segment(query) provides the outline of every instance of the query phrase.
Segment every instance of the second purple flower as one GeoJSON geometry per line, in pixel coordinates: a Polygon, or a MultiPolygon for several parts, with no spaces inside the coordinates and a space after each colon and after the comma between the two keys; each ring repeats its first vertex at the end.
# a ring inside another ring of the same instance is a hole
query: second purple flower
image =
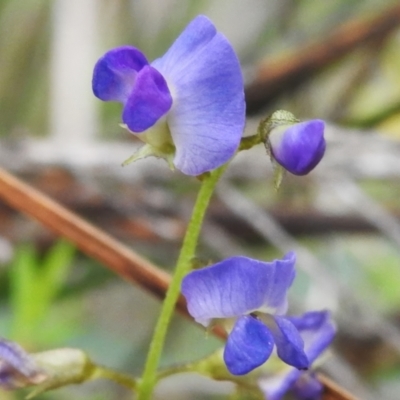
{"type": "Polygon", "coordinates": [[[182,285],[182,292],[187,301],[189,313],[194,317],[197,322],[205,326],[209,325],[212,319],[236,319],[228,337],[224,352],[224,359],[228,369],[232,374],[239,375],[245,374],[264,363],[270,356],[275,344],[278,356],[286,363],[299,369],[306,369],[309,365],[309,361],[304,351],[304,343],[296,327],[289,318],[283,316],[287,308],[287,291],[291,285],[295,276],[295,253],[288,253],[283,259],[270,262],[264,262],[244,257],[232,257],[209,267],[191,272],[184,279],[182,285]]]}

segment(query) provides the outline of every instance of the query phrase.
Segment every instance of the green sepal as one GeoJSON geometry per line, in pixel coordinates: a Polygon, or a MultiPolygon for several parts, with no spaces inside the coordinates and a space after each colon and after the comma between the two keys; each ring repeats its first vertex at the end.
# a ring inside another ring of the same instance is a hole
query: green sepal
{"type": "Polygon", "coordinates": [[[276,191],[279,191],[281,185],[286,171],[283,167],[275,162],[273,162],[274,168],[274,187],[276,191]]]}
{"type": "Polygon", "coordinates": [[[126,166],[138,160],[146,158],[150,156],[154,156],[158,158],[162,158],[166,160],[170,169],[173,171],[176,169],[173,163],[174,153],[172,152],[165,152],[161,151],[154,147],[148,144],[146,144],[139,149],[131,156],[122,163],[122,166],[126,166]]]}

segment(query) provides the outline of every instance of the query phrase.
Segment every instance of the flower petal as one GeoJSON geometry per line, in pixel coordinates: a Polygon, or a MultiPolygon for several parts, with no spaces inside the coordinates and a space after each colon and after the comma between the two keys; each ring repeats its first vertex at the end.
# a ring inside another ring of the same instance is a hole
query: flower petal
{"type": "Polygon", "coordinates": [[[168,112],[172,105],[172,98],[164,78],[157,70],[150,66],[145,66],[137,75],[133,89],[126,103],[123,111],[122,120],[132,132],[140,133],[154,125],[162,116],[168,112]]]}
{"type": "Polygon", "coordinates": [[[273,156],[277,162],[290,172],[296,175],[304,175],[309,173],[320,161],[324,154],[326,145],[324,137],[324,131],[325,123],[321,120],[313,120],[295,124],[288,126],[280,126],[272,130],[270,134],[269,139],[273,156]]]}
{"type": "Polygon", "coordinates": [[[310,364],[307,356],[304,351],[304,343],[296,327],[285,317],[273,316],[276,326],[269,326],[273,335],[275,343],[277,347],[277,355],[286,363],[299,369],[307,369],[310,364]]]}
{"type": "Polygon", "coordinates": [[[287,291],[292,284],[296,274],[295,268],[296,256],[294,252],[289,252],[281,259],[274,260],[272,264],[274,265],[273,276],[267,290],[265,291],[265,295],[263,303],[265,311],[269,312],[273,311],[276,314],[284,314],[287,310],[287,291]]]}
{"type": "Polygon", "coordinates": [[[165,54],[164,56],[154,61],[153,63],[156,68],[162,68],[164,72],[172,76],[185,72],[187,68],[193,61],[193,55],[207,46],[210,41],[214,38],[217,33],[216,29],[212,22],[205,16],[199,15],[190,22],[171,46],[165,54]]]}
{"type": "Polygon", "coordinates": [[[291,391],[295,394],[295,398],[299,400],[320,400],[323,389],[322,384],[317,379],[314,374],[308,371],[300,371],[292,367],[288,373],[270,376],[259,380],[259,384],[260,388],[268,400],[281,400],[287,392],[291,391]]]}
{"type": "Polygon", "coordinates": [[[41,382],[45,377],[42,371],[38,366],[33,357],[29,354],[20,346],[17,343],[9,341],[5,339],[0,339],[0,387],[9,390],[41,382]]]}
{"type": "Polygon", "coordinates": [[[243,82],[239,61],[231,45],[223,35],[217,32],[211,21],[203,16],[199,16],[191,22],[163,57],[151,64],[162,73],[171,87],[174,100],[174,106],[168,115],[168,122],[176,149],[176,155],[174,161],[175,166],[184,173],[190,175],[197,175],[216,168],[228,161],[234,154],[238,148],[245,124],[245,108],[243,82]]]}
{"type": "Polygon", "coordinates": [[[300,400],[320,400],[323,390],[323,386],[321,382],[317,379],[313,373],[306,372],[308,373],[302,373],[300,377],[296,381],[293,387],[293,391],[296,397],[300,400]]]}
{"type": "Polygon", "coordinates": [[[281,400],[287,391],[291,390],[297,380],[304,372],[298,370],[294,368],[290,368],[289,372],[271,376],[265,378],[259,379],[259,385],[268,400],[281,400]]]}
{"type": "Polygon", "coordinates": [[[331,343],[336,332],[336,328],[333,322],[329,311],[317,311],[306,313],[298,317],[288,317],[287,319],[296,327],[304,341],[304,350],[311,364],[331,343]]]}
{"type": "Polygon", "coordinates": [[[226,318],[240,316],[268,306],[275,308],[282,308],[286,303],[286,292],[294,279],[294,254],[291,253],[283,259],[268,263],[240,256],[230,258],[209,267],[193,271],[184,278],[182,284],[182,293],[186,297],[189,312],[197,322],[207,326],[212,318],[226,318]]]}
{"type": "MultiPolygon", "coordinates": [[[[299,317],[287,317],[286,319],[292,323],[299,332],[304,342],[304,350],[309,360],[310,364],[330,345],[335,333],[335,326],[328,311],[307,312],[299,317]]],[[[281,400],[288,390],[293,390],[300,399],[319,399],[321,385],[316,379],[312,373],[308,372],[300,371],[294,368],[289,368],[286,372],[277,376],[267,377],[260,380],[259,383],[261,389],[269,400],[281,400]]]]}
{"type": "Polygon", "coordinates": [[[242,375],[247,373],[264,363],[269,357],[273,349],[273,340],[272,335],[268,328],[259,320],[251,316],[244,316],[237,320],[228,338],[224,351],[224,360],[229,371],[235,375],[242,375]]]}
{"type": "Polygon", "coordinates": [[[141,51],[131,46],[122,46],[108,51],[95,65],[92,82],[92,86],[95,96],[104,101],[109,101],[111,100],[123,102],[127,99],[133,87],[136,75],[144,66],[148,65],[148,61],[141,51]]]}

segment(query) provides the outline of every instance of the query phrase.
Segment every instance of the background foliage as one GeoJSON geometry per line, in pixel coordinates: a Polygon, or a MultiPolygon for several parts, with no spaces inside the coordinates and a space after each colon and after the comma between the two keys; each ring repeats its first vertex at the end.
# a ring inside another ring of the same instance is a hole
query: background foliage
{"type": "MultiPolygon", "coordinates": [[[[122,170],[119,163],[130,155],[138,143],[118,126],[120,106],[97,102],[90,91],[91,69],[96,59],[110,47],[125,43],[140,47],[152,60],[163,53],[181,30],[198,12],[208,15],[237,48],[248,85],[258,87],[265,71],[288,68],[309,55],[308,46],[319,42],[329,55],[336,49],[328,39],[345,23],[379,16],[395,5],[397,1],[359,0],[294,1],[290,0],[190,0],[182,1],[140,0],[1,0],[0,5],[0,124],[2,164],[125,242],[167,270],[173,266],[197,183],[168,171],[162,161],[146,160],[122,170]]],[[[400,262],[399,187],[400,77],[399,28],[395,27],[367,42],[362,41],[342,56],[335,57],[312,73],[298,76],[299,83],[284,89],[249,116],[247,132],[251,133],[259,119],[273,109],[286,108],[302,119],[318,117],[329,121],[327,156],[318,170],[305,179],[287,177],[279,194],[273,191],[270,166],[263,149],[238,157],[212,206],[198,255],[205,262],[240,253],[265,258],[278,257],[288,247],[297,247],[299,255],[299,278],[292,290],[293,312],[322,307],[333,308],[340,330],[332,357],[326,362],[324,371],[361,398],[396,399],[399,389],[400,360],[399,303],[400,262]]],[[[140,373],[160,304],[151,296],[123,281],[37,224],[1,204],[0,335],[18,341],[32,351],[68,345],[83,348],[97,361],[133,373],[140,373]]],[[[163,361],[164,365],[201,357],[219,345],[212,336],[205,340],[202,330],[178,316],[174,320],[163,361]]],[[[158,392],[159,398],[226,398],[230,385],[180,377],[165,382],[158,392]]],[[[95,383],[43,395],[39,399],[125,399],[130,395],[108,383],[95,383]]],[[[0,394],[6,399],[22,398],[22,394],[0,394]]],[[[360,33],[356,25],[347,37],[360,33]]]]}

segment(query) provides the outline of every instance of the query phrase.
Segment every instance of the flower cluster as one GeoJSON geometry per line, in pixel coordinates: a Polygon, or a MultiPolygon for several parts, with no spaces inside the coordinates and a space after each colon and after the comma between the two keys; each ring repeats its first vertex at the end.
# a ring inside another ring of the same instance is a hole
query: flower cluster
{"type": "MultiPolygon", "coordinates": [[[[96,64],[93,76],[93,92],[100,100],[121,102],[123,106],[122,120],[126,128],[146,144],[130,159],[134,160],[151,155],[165,158],[171,165],[187,175],[199,175],[227,163],[239,148],[245,122],[244,88],[239,62],[231,45],[205,16],[197,16],[185,29],[164,56],[150,63],[141,51],[131,46],[123,46],[108,51],[96,64]]],[[[209,267],[191,272],[182,281],[182,293],[186,297],[189,313],[201,324],[208,327],[213,320],[225,319],[229,333],[223,357],[230,374],[243,375],[262,365],[271,355],[275,347],[279,358],[290,367],[287,373],[271,378],[261,378],[259,384],[269,400],[279,400],[288,389],[295,390],[300,398],[318,399],[321,386],[312,374],[304,372],[333,339],[335,329],[327,312],[307,313],[300,317],[287,317],[287,292],[295,278],[295,253],[288,253],[283,259],[265,262],[239,256],[230,258],[209,267]]],[[[258,132],[241,149],[263,142],[277,168],[278,176],[284,169],[296,175],[307,175],[321,160],[325,151],[324,122],[320,120],[300,122],[287,112],[279,111],[261,123],[258,132]]]]}
{"type": "Polygon", "coordinates": [[[270,357],[275,344],[278,357],[287,364],[296,368],[296,371],[308,369],[311,363],[320,352],[320,348],[332,340],[330,325],[322,335],[315,343],[313,339],[311,348],[307,347],[302,334],[306,331],[314,332],[325,326],[322,321],[328,320],[326,314],[307,314],[301,318],[296,318],[284,316],[287,310],[287,291],[291,285],[295,276],[295,255],[291,252],[282,259],[271,262],[264,262],[240,256],[230,258],[209,267],[191,272],[183,279],[182,292],[187,301],[189,313],[202,325],[209,326],[213,319],[236,319],[230,331],[224,351],[224,360],[229,371],[235,375],[243,375],[264,363],[270,357]]]}
{"type": "Polygon", "coordinates": [[[217,31],[211,21],[203,16],[199,16],[190,23],[176,40],[164,56],[149,64],[144,54],[136,48],[129,46],[122,46],[109,51],[97,62],[94,70],[92,86],[94,94],[100,99],[106,101],[117,101],[123,104],[122,120],[129,130],[147,144],[137,158],[151,154],[173,160],[173,165],[185,174],[196,175],[214,169],[227,162],[236,152],[243,132],[245,120],[245,110],[243,81],[239,62],[233,48],[224,36],[217,31]]]}
{"type": "MultiPolygon", "coordinates": [[[[123,104],[122,121],[129,131],[146,143],[128,162],[151,155],[164,158],[172,165],[187,175],[198,175],[216,168],[227,162],[235,153],[239,146],[245,123],[245,109],[243,81],[239,62],[233,48],[227,40],[205,16],[197,16],[186,28],[162,57],[150,63],[140,50],[131,46],[117,47],[104,54],[95,65],[92,83],[93,93],[102,101],[116,101],[123,104]]],[[[287,120],[282,120],[276,127],[274,123],[266,141],[266,145],[273,160],[294,175],[307,175],[321,160],[325,152],[324,121],[314,120],[300,123],[292,116],[287,120]]]]}

